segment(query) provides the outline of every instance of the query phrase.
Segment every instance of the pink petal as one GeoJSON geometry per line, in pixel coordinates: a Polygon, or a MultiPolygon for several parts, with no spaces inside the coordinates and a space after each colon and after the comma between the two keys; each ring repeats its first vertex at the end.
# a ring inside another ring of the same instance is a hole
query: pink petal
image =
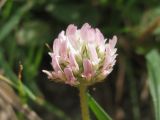
{"type": "Polygon", "coordinates": [[[58,79],[59,78],[61,80],[65,80],[64,73],[62,71],[58,71],[56,74],[56,72],[52,72],[52,73],[55,77],[56,75],[58,79]]]}
{"type": "Polygon", "coordinates": [[[106,70],[109,65],[111,62],[111,58],[110,57],[106,57],[104,62],[103,69],[104,70],[106,70]]]}
{"type": "Polygon", "coordinates": [[[76,31],[77,31],[77,27],[72,24],[68,26],[66,30],[66,35],[69,36],[75,35],[76,31]]]}
{"type": "Polygon", "coordinates": [[[98,63],[99,61],[97,53],[95,46],[89,44],[88,46],[90,54],[90,56],[91,60],[95,63],[98,63]]]}
{"type": "Polygon", "coordinates": [[[83,65],[84,71],[82,75],[83,78],[84,76],[87,80],[91,80],[91,77],[93,77],[93,72],[92,65],[89,59],[84,59],[83,61],[83,65]]]}
{"type": "Polygon", "coordinates": [[[82,27],[81,26],[81,30],[82,32],[91,28],[91,27],[88,23],[84,23],[82,27]]]}
{"type": "Polygon", "coordinates": [[[43,73],[47,74],[49,79],[52,79],[53,78],[52,73],[46,70],[42,70],[43,73]]]}
{"type": "Polygon", "coordinates": [[[110,56],[106,53],[105,61],[104,62],[103,69],[101,70],[108,70],[112,68],[116,61],[115,59],[117,56],[117,54],[115,54],[112,56],[110,56]]]}
{"type": "Polygon", "coordinates": [[[77,44],[77,39],[78,39],[76,34],[77,30],[77,27],[72,24],[70,25],[69,25],[66,31],[66,35],[68,38],[68,39],[73,47],[76,48],[77,44]]]}
{"type": "Polygon", "coordinates": [[[54,72],[53,70],[52,72],[45,70],[43,70],[41,71],[48,75],[48,78],[51,79],[57,79],[64,80],[65,79],[63,74],[62,71],[54,72]]]}
{"type": "Polygon", "coordinates": [[[113,50],[113,48],[114,48],[117,42],[117,37],[115,36],[113,36],[113,38],[109,40],[109,44],[113,50]]]}
{"type": "Polygon", "coordinates": [[[112,71],[114,69],[108,69],[110,70],[106,70],[102,71],[102,74],[101,74],[103,77],[104,78],[109,75],[112,71]]]}
{"type": "Polygon", "coordinates": [[[96,36],[95,35],[96,32],[95,29],[91,28],[91,26],[87,23],[85,23],[82,27],[80,31],[82,39],[90,43],[94,43],[95,41],[96,36]]]}
{"type": "Polygon", "coordinates": [[[67,42],[68,41],[64,40],[61,42],[60,51],[60,56],[65,59],[67,58],[67,42]]]}
{"type": "Polygon", "coordinates": [[[73,85],[75,83],[76,79],[74,76],[71,68],[65,68],[64,71],[65,75],[67,79],[67,82],[66,83],[73,85]]]}
{"type": "Polygon", "coordinates": [[[70,51],[69,56],[70,68],[71,66],[72,70],[79,70],[79,67],[77,63],[74,55],[72,51],[70,51]]]}
{"type": "Polygon", "coordinates": [[[53,46],[53,52],[57,55],[59,55],[60,45],[60,41],[57,37],[54,41],[53,46]]]}
{"type": "Polygon", "coordinates": [[[58,36],[58,38],[64,40],[62,39],[66,39],[65,32],[63,31],[61,31],[58,36]]]}
{"type": "Polygon", "coordinates": [[[96,36],[96,39],[98,43],[98,45],[105,45],[105,43],[103,42],[105,42],[103,34],[102,34],[98,28],[95,29],[96,33],[95,32],[96,36]]]}
{"type": "Polygon", "coordinates": [[[57,56],[54,54],[52,54],[52,63],[51,64],[55,72],[62,71],[58,61],[58,56],[57,56]]]}
{"type": "Polygon", "coordinates": [[[95,43],[96,42],[95,39],[96,41],[95,37],[96,39],[95,34],[95,29],[91,28],[93,29],[89,29],[87,32],[87,39],[89,43],[95,43]]]}
{"type": "Polygon", "coordinates": [[[91,26],[87,23],[85,23],[82,27],[80,31],[80,32],[82,39],[88,41],[88,33],[90,32],[88,32],[91,28],[91,26]]]}

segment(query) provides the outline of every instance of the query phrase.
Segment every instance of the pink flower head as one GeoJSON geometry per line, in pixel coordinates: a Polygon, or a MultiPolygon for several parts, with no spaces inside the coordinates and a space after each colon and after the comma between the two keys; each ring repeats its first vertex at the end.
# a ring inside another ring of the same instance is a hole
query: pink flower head
{"type": "Polygon", "coordinates": [[[115,36],[106,43],[106,40],[101,32],[98,28],[93,28],[87,23],[86,23],[80,28],[82,29],[77,29],[77,26],[76,26],[72,24],[67,27],[66,31],[62,31],[54,41],[53,46],[53,51],[49,53],[52,59],[51,66],[52,64],[53,70],[54,71],[50,71],[44,70],[42,71],[47,74],[49,79],[52,79],[56,81],[60,81],[70,85],[75,86],[79,85],[82,82],[87,84],[85,85],[91,85],[95,83],[103,80],[113,69],[113,67],[116,61],[116,56],[117,56],[116,52],[117,50],[115,46],[117,42],[117,37],[115,36]]]}

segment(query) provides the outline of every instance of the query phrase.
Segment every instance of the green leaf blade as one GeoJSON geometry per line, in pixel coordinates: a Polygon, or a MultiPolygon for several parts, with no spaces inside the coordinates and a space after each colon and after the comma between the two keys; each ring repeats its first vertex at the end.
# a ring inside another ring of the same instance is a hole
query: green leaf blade
{"type": "Polygon", "coordinates": [[[103,109],[94,99],[95,98],[90,97],[92,96],[88,94],[88,103],[90,108],[95,115],[98,120],[112,120],[112,119],[103,109]]]}
{"type": "Polygon", "coordinates": [[[155,111],[155,116],[156,120],[160,120],[160,113],[159,115],[160,111],[160,76],[159,78],[160,70],[160,56],[157,50],[152,50],[152,51],[148,53],[146,57],[147,61],[147,65],[149,77],[149,87],[152,98],[155,111]]]}

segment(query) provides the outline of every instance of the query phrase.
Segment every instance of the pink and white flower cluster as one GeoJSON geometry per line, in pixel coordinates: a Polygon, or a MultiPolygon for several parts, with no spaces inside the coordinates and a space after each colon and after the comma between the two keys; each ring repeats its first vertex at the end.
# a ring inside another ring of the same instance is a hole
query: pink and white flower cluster
{"type": "Polygon", "coordinates": [[[103,35],[99,29],[97,28],[93,28],[87,23],[86,23],[80,28],[82,29],[77,29],[77,26],[76,26],[72,24],[67,27],[66,31],[62,31],[54,41],[53,46],[53,51],[48,53],[51,56],[52,60],[51,64],[54,70],[52,71],[43,70],[43,72],[47,74],[50,80],[51,79],[52,79],[56,81],[62,82],[75,86],[79,85],[82,82],[86,84],[87,85],[91,85],[97,82],[99,82],[103,80],[113,69],[113,67],[116,61],[115,59],[117,55],[116,53],[117,49],[115,47],[117,41],[117,37],[115,36],[106,43],[107,39],[105,39],[103,35]]]}

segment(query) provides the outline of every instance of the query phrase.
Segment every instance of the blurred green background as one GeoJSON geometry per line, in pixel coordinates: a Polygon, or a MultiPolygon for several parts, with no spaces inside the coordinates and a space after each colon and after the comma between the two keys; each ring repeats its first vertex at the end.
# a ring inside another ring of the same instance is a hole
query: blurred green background
{"type": "MultiPolygon", "coordinates": [[[[159,67],[155,66],[160,64],[160,59],[158,51],[160,50],[160,0],[148,0],[144,1],[140,0],[0,0],[0,74],[5,76],[11,80],[15,87],[13,87],[22,102],[29,105],[31,109],[35,111],[43,120],[81,120],[80,112],[78,91],[70,86],[52,82],[48,80],[46,76],[42,73],[42,69],[52,69],[50,65],[51,60],[48,54],[48,48],[44,45],[47,43],[52,47],[53,41],[61,30],[65,30],[68,24],[74,24],[80,26],[86,22],[87,22],[94,27],[98,27],[102,32],[106,38],[110,38],[114,35],[117,35],[118,39],[117,48],[118,46],[118,53],[117,62],[112,73],[108,77],[106,81],[90,87],[89,91],[97,101],[108,113],[115,120],[154,120],[154,106],[152,99],[154,93],[153,88],[159,96],[157,92],[160,88],[155,86],[160,84],[156,83],[151,87],[151,95],[149,89],[150,84],[148,71],[151,70],[148,66],[152,64],[156,58],[152,56],[146,59],[147,54],[155,48],[158,53],[154,56],[158,56],[157,60],[159,63],[153,66],[153,70],[158,71],[159,67]],[[19,64],[23,64],[22,81],[18,80],[19,64]],[[25,91],[24,88],[20,86],[25,86],[25,91]]],[[[16,111],[18,118],[23,120],[25,117],[17,112],[16,111]]],[[[92,119],[95,120],[94,116],[92,113],[92,119]]]]}

